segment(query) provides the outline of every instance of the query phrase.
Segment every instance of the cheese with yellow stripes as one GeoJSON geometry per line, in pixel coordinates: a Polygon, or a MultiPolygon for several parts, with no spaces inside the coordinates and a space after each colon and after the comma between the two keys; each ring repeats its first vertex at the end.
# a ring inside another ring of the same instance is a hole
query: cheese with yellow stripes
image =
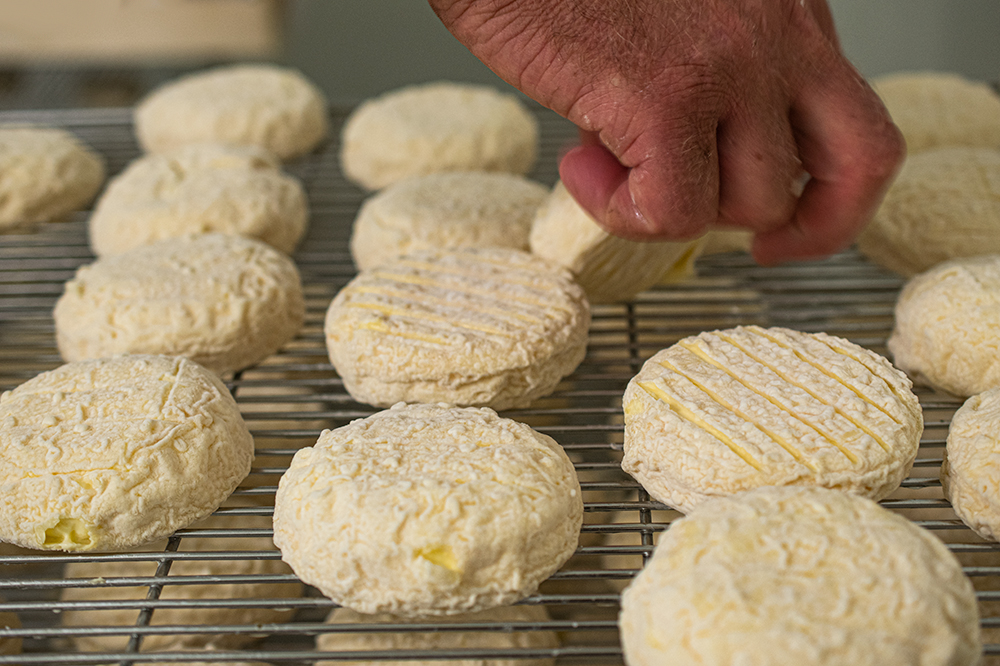
{"type": "Polygon", "coordinates": [[[460,408],[447,405],[401,404],[335,430],[323,431],[315,445],[298,451],[278,484],[274,513],[274,541],[297,575],[339,604],[362,613],[389,613],[406,616],[450,615],[512,604],[531,594],[576,551],[582,522],[583,508],[580,485],[569,457],[552,438],[485,408],[460,408]]]}
{"type": "Polygon", "coordinates": [[[629,384],[624,395],[625,431],[623,469],[635,477],[654,498],[685,512],[707,498],[767,485],[817,485],[881,499],[896,489],[913,465],[922,431],[922,413],[909,379],[882,357],[848,341],[821,333],[810,334],[787,329],[750,326],[704,333],[684,339],[652,356],[629,384]]]}
{"type": "Polygon", "coordinates": [[[401,402],[443,402],[471,406],[487,406],[499,410],[523,406],[553,391],[561,379],[575,369],[585,355],[590,317],[587,297],[565,269],[522,251],[500,248],[420,252],[362,272],[336,295],[327,312],[325,326],[328,352],[350,395],[360,402],[382,407],[401,402]]]}
{"type": "Polygon", "coordinates": [[[662,535],[651,559],[623,593],[619,621],[625,662],[631,666],[695,665],[704,666],[971,666],[980,662],[981,637],[975,590],[955,556],[932,533],[867,499],[830,489],[786,486],[758,488],[729,497],[711,499],[674,523],[662,535]]]}

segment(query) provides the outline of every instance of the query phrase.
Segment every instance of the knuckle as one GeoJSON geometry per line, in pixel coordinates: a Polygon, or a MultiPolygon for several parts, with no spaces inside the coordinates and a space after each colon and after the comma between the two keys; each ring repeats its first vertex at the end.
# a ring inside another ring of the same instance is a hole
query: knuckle
{"type": "MultiPolygon", "coordinates": [[[[665,173],[637,173],[634,169],[631,187],[634,208],[642,215],[646,227],[650,229],[652,238],[656,240],[689,240],[700,236],[718,220],[718,200],[716,185],[698,177],[693,180],[687,178],[663,177],[665,173]]],[[[693,175],[687,171],[686,176],[693,175]]]]}
{"type": "Polygon", "coordinates": [[[854,145],[853,153],[844,166],[845,173],[853,173],[858,180],[873,183],[881,184],[893,179],[905,158],[905,142],[893,125],[888,131],[872,130],[854,145]]]}
{"type": "Polygon", "coordinates": [[[661,240],[683,241],[699,237],[705,233],[711,225],[715,224],[718,218],[717,212],[711,210],[701,201],[695,201],[693,197],[679,196],[674,206],[664,212],[657,220],[659,231],[657,238],[661,240]]]}
{"type": "Polygon", "coordinates": [[[894,175],[906,157],[906,144],[901,132],[896,126],[889,122],[876,139],[871,142],[872,164],[872,170],[874,175],[884,178],[888,178],[894,175]]]}
{"type": "Polygon", "coordinates": [[[706,63],[688,63],[665,68],[660,77],[664,89],[663,98],[670,101],[666,106],[674,108],[685,116],[699,112],[713,114],[723,106],[728,92],[731,87],[728,74],[720,63],[704,62],[706,63]]]}

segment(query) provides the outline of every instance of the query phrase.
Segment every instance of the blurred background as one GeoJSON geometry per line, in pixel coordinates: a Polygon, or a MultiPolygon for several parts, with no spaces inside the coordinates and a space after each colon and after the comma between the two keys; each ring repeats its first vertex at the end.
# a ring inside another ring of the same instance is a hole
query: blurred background
{"type": "MultiPolygon", "coordinates": [[[[0,109],[129,106],[159,83],[183,73],[210,65],[250,60],[268,60],[299,68],[325,91],[332,103],[348,105],[401,85],[438,79],[448,79],[505,85],[448,34],[424,0],[0,0],[0,109]]],[[[972,78],[994,82],[1000,79],[1000,3],[996,0],[830,0],[845,51],[866,77],[904,69],[932,69],[957,72],[972,78]]]]}

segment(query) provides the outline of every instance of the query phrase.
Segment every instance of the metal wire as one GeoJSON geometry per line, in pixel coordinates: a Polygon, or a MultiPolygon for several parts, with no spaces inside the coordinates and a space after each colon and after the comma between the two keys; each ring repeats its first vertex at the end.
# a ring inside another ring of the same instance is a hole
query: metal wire
{"type": "MultiPolygon", "coordinates": [[[[305,286],[308,319],[297,338],[264,363],[226,379],[255,437],[257,456],[252,474],[209,524],[182,529],[166,543],[134,552],[85,555],[40,553],[10,548],[0,553],[0,611],[16,611],[24,628],[0,629],[0,638],[24,638],[24,655],[0,657],[0,664],[172,663],[185,661],[303,663],[325,660],[555,659],[561,663],[622,663],[616,627],[619,592],[651,553],[657,536],[678,514],[653,501],[619,466],[622,446],[621,394],[645,358],[685,336],[741,324],[780,325],[843,336],[882,354],[892,323],[892,310],[901,281],[850,251],[820,262],[762,269],[741,253],[701,258],[696,276],[676,286],[653,289],[627,304],[595,306],[587,359],[554,393],[528,408],[505,413],[554,437],[573,457],[582,485],[586,510],[581,545],[572,559],[524,603],[547,607],[551,621],[340,625],[323,623],[334,604],[309,588],[302,594],[288,573],[179,573],[176,569],[190,562],[242,563],[276,561],[280,555],[273,545],[255,540],[269,537],[275,487],[296,449],[312,444],[322,429],[340,426],[375,411],[351,399],[327,359],[322,330],[323,315],[332,297],[355,273],[348,249],[351,224],[365,193],[344,181],[338,166],[336,137],[349,109],[333,109],[333,139],[312,154],[285,166],[306,185],[312,211],[310,232],[295,255],[305,286]],[[559,648],[317,651],[317,634],[391,632],[557,631],[559,648]],[[147,575],[67,577],[66,564],[88,562],[109,570],[123,563],[148,562],[147,575]],[[191,648],[170,652],[143,652],[143,643],[161,637],[184,637],[191,646],[208,637],[222,636],[230,642],[215,650],[191,648]],[[267,595],[171,594],[177,590],[198,592],[207,585],[269,584],[267,595]],[[219,610],[211,624],[193,619],[157,624],[158,613],[219,610]],[[280,621],[239,623],[240,613],[264,609],[286,613],[280,621]],[[84,639],[117,638],[121,647],[110,651],[82,647],[84,639]],[[86,600],[63,598],[67,590],[99,589],[101,596],[86,600]],[[109,623],[107,613],[129,611],[129,621],[109,623]],[[70,625],[62,619],[73,612],[87,621],[70,625]],[[138,588],[142,594],[125,597],[121,591],[138,588]]],[[[0,235],[0,392],[61,364],[54,340],[53,305],[77,267],[91,261],[84,210],[67,222],[42,225],[31,233],[0,235]]],[[[963,527],[943,497],[938,476],[947,428],[959,400],[920,390],[926,426],[918,459],[908,480],[882,504],[940,535],[966,566],[981,598],[987,655],[998,655],[996,602],[1000,600],[1000,550],[963,527]]],[[[127,109],[2,112],[0,122],[34,122],[66,127],[103,154],[113,175],[139,154],[127,109]]],[[[576,137],[570,124],[538,108],[542,132],[539,166],[532,176],[547,184],[555,183],[557,152],[576,137]]]]}

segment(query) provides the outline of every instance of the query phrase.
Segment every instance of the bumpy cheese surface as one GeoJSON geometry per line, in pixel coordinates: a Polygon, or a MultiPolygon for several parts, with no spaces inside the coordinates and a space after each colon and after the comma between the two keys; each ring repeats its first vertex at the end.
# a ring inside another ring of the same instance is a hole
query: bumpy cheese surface
{"type": "Polygon", "coordinates": [[[57,219],[83,207],[92,199],[104,182],[105,168],[103,158],[80,142],[70,133],[62,129],[26,126],[1,126],[0,131],[0,229],[25,227],[34,223],[57,219]]]}
{"type": "Polygon", "coordinates": [[[0,396],[0,539],[28,548],[69,551],[122,550],[160,539],[214,512],[250,471],[254,451],[253,440],[229,391],[211,371],[181,357],[135,355],[67,364],[43,373],[0,396]]]}
{"type": "Polygon", "coordinates": [[[67,282],[54,310],[58,347],[66,362],[131,353],[179,355],[192,359],[219,374],[248,367],[272,354],[299,332],[305,313],[301,279],[292,259],[263,243],[251,239],[221,234],[205,234],[162,241],[104,258],[79,269],[73,279],[67,282]]]}
{"type": "Polygon", "coordinates": [[[445,405],[399,405],[338,429],[324,432],[314,446],[300,450],[279,482],[274,513],[274,541],[299,577],[339,604],[359,612],[404,615],[447,615],[509,605],[531,594],[572,555],[577,547],[583,508],[579,483],[569,457],[551,438],[485,408],[458,408],[445,405]]]}
{"type": "Polygon", "coordinates": [[[354,222],[350,244],[353,259],[359,269],[367,269],[417,251],[471,247],[505,247],[528,250],[528,236],[534,214],[549,192],[545,186],[515,174],[464,171],[432,174],[405,179],[390,186],[366,199],[354,222]]]}
{"type": "Polygon", "coordinates": [[[440,402],[505,409],[523,406],[553,391],[561,379],[572,372],[585,356],[590,315],[585,293],[560,266],[521,251],[500,248],[417,253],[362,272],[338,293],[327,310],[325,330],[329,356],[352,398],[381,408],[400,402],[440,402]]]}
{"type": "Polygon", "coordinates": [[[143,149],[148,152],[167,152],[188,144],[210,142],[258,146],[273,153],[283,160],[307,153],[327,137],[329,127],[327,102],[321,91],[296,70],[264,64],[244,64],[217,68],[181,77],[154,90],[137,105],[134,116],[136,134],[143,149]]]}
{"type": "Polygon", "coordinates": [[[956,395],[966,397],[1000,386],[1000,253],[945,262],[911,279],[900,292],[895,308],[894,327],[887,346],[896,365],[920,380],[956,395]]]}
{"type": "MultiPolygon", "coordinates": [[[[322,651],[449,650],[471,649],[478,650],[552,649],[559,646],[559,639],[554,631],[509,631],[499,630],[477,631],[453,631],[428,632],[406,631],[398,632],[330,633],[320,634],[316,641],[317,649],[322,651]]],[[[493,624],[508,623],[522,623],[537,624],[552,621],[545,607],[532,605],[501,606],[480,612],[429,618],[403,618],[387,614],[365,615],[346,608],[335,609],[327,619],[327,623],[340,625],[425,622],[434,624],[475,623],[493,624]]],[[[491,659],[461,659],[455,660],[433,659],[420,660],[424,666],[540,666],[552,666],[556,660],[549,658],[523,659],[512,658],[491,659]]],[[[322,660],[316,662],[317,666],[333,666],[337,664],[360,666],[371,661],[332,661],[322,660]]],[[[381,662],[390,666],[404,666],[404,661],[381,662]]]]}
{"type": "Polygon", "coordinates": [[[1000,540],[1000,388],[995,388],[969,398],[956,412],[949,427],[944,464],[941,469],[941,480],[946,494],[958,516],[982,537],[995,541],[1000,540]]]}
{"type": "Polygon", "coordinates": [[[636,242],[623,239],[605,232],[572,197],[561,181],[554,188],[545,202],[540,206],[533,221],[529,241],[532,253],[553,261],[569,269],[586,292],[591,303],[625,302],[656,284],[675,281],[691,274],[694,261],[699,255],[703,239],[681,242],[636,242]]]}
{"type": "Polygon", "coordinates": [[[88,224],[91,248],[99,256],[118,254],[138,246],[195,233],[215,232],[256,238],[285,253],[293,252],[307,228],[308,206],[304,189],[297,179],[282,172],[273,156],[259,148],[196,143],[162,155],[147,155],[136,160],[111,181],[97,203],[88,224]]]}
{"type": "Polygon", "coordinates": [[[871,82],[905,138],[908,152],[913,154],[941,146],[970,146],[1000,148],[1000,97],[986,82],[974,81],[953,73],[924,71],[904,71],[877,77],[871,82]]]}
{"type": "Polygon", "coordinates": [[[684,339],[652,356],[629,383],[624,395],[625,429],[623,469],[636,478],[653,497],[686,513],[708,498],[769,485],[818,485],[881,499],[896,489],[913,465],[922,431],[922,413],[908,378],[885,359],[846,340],[820,333],[809,334],[787,329],[750,326],[704,333],[684,339]]]}
{"type": "Polygon", "coordinates": [[[626,662],[632,666],[661,666],[665,664],[698,664],[702,666],[884,666],[888,665],[971,666],[980,662],[980,624],[973,587],[947,546],[926,530],[864,498],[822,488],[767,487],[704,503],[688,516],[671,524],[648,563],[623,594],[619,623],[626,662]]]}
{"type": "Polygon", "coordinates": [[[538,128],[536,119],[516,97],[487,86],[442,81],[400,88],[363,102],[348,117],[342,130],[340,160],[343,173],[348,179],[369,190],[376,190],[408,177],[440,172],[477,170],[527,174],[535,164],[538,149],[538,128]]]}
{"type": "Polygon", "coordinates": [[[892,184],[875,216],[859,236],[857,244],[859,250],[873,261],[904,276],[912,276],[945,261],[958,258],[1000,253],[1000,149],[979,147],[941,147],[909,156],[892,184]]]}

